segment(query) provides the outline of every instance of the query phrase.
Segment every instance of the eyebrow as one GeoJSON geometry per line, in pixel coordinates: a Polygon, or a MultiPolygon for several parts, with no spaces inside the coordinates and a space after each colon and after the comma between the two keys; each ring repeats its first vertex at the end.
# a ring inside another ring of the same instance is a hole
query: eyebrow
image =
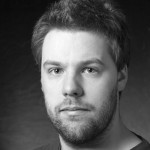
{"type": "Polygon", "coordinates": [[[44,67],[48,65],[61,66],[62,66],[60,62],[48,60],[46,61],[45,61],[43,65],[44,67]]]}
{"type": "Polygon", "coordinates": [[[90,58],[89,60],[85,60],[81,61],[81,64],[86,65],[95,64],[104,65],[104,64],[100,59],[96,58],[90,58]]]}
{"type": "MultiPolygon", "coordinates": [[[[100,59],[96,58],[89,58],[91,59],[81,61],[80,64],[83,65],[97,64],[102,65],[103,67],[104,64],[100,59]]],[[[61,63],[58,61],[56,61],[48,60],[44,62],[43,66],[45,67],[49,65],[59,66],[63,66],[62,63],[61,63]]]]}

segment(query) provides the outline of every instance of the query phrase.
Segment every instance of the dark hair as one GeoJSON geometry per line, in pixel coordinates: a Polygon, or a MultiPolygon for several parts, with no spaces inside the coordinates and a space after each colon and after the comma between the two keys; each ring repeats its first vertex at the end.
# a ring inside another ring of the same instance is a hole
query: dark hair
{"type": "Polygon", "coordinates": [[[129,38],[124,14],[118,9],[112,1],[106,0],[61,0],[57,2],[51,5],[51,6],[44,14],[39,20],[35,26],[32,38],[32,46],[33,54],[35,58],[37,63],[41,66],[41,55],[43,42],[45,37],[49,31],[55,28],[61,29],[64,30],[81,30],[90,31],[98,33],[101,33],[107,37],[111,46],[111,50],[110,52],[113,59],[116,64],[118,71],[120,71],[123,67],[127,66],[128,67],[129,65],[130,51],[128,46],[129,38]]]}

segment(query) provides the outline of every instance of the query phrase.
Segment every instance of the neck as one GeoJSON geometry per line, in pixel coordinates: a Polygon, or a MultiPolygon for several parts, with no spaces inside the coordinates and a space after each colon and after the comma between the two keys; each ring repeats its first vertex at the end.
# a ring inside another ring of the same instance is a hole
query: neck
{"type": "Polygon", "coordinates": [[[115,150],[128,150],[134,147],[141,142],[140,139],[139,139],[125,127],[120,119],[119,112],[120,111],[116,111],[116,112],[112,121],[109,127],[108,127],[103,135],[101,135],[94,140],[85,144],[79,145],[81,146],[74,145],[70,143],[67,143],[60,135],[61,150],[115,150]]]}

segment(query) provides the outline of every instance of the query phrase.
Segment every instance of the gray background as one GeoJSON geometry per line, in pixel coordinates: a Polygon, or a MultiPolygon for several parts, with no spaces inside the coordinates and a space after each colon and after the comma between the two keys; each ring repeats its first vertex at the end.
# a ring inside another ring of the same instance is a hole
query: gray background
{"type": "MultiPolygon", "coordinates": [[[[31,56],[30,42],[33,26],[35,22],[47,7],[48,1],[36,0],[28,1],[30,0],[17,0],[9,1],[1,0],[0,3],[0,56],[0,150],[31,150],[41,145],[51,142],[57,142],[57,136],[47,116],[42,95],[40,88],[40,74],[34,62],[32,55],[31,56]]],[[[132,45],[131,47],[132,51],[131,56],[132,58],[129,73],[129,79],[128,84],[121,101],[121,115],[125,123],[128,127],[130,129],[141,135],[149,141],[150,141],[150,0],[129,0],[123,1],[119,1],[119,2],[127,17],[130,29],[132,45]]]]}

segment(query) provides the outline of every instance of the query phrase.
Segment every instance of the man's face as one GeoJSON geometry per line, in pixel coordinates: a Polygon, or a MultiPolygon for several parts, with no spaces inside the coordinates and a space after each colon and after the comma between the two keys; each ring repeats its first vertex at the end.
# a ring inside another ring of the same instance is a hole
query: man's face
{"type": "Polygon", "coordinates": [[[73,143],[80,144],[88,141],[93,139],[104,132],[110,123],[112,119],[114,113],[116,109],[117,94],[118,84],[118,75],[116,67],[109,53],[109,46],[106,38],[102,35],[86,31],[71,31],[54,29],[48,33],[44,40],[42,52],[41,78],[42,88],[44,94],[47,110],[52,122],[62,138],[67,141],[73,143]]]}

